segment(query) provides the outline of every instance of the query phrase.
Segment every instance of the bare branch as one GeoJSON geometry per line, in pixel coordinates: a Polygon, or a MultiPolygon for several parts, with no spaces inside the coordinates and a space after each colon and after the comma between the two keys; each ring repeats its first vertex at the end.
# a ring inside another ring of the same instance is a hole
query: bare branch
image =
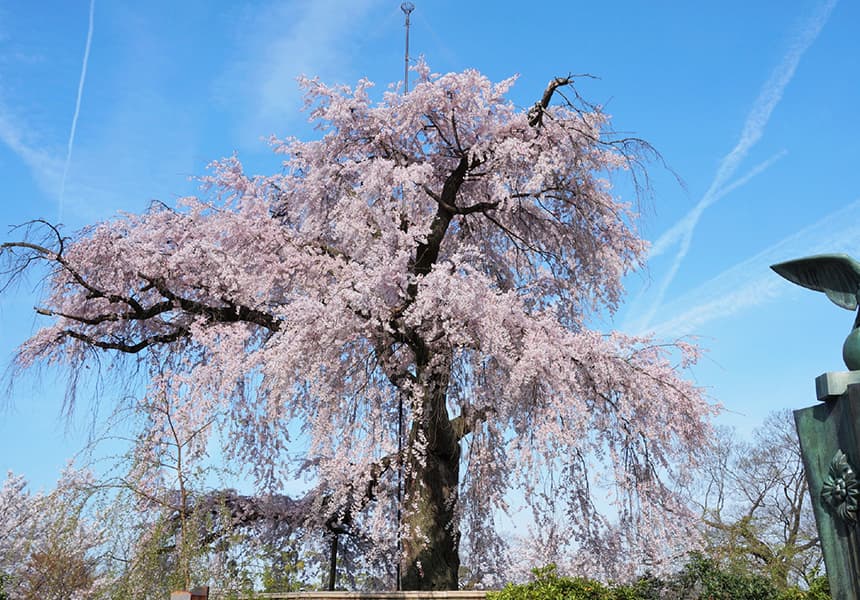
{"type": "Polygon", "coordinates": [[[550,103],[553,95],[559,87],[570,85],[573,80],[571,76],[565,77],[558,77],[549,82],[540,100],[534,104],[532,108],[528,110],[528,124],[533,127],[538,127],[542,126],[543,118],[544,114],[550,103]]]}

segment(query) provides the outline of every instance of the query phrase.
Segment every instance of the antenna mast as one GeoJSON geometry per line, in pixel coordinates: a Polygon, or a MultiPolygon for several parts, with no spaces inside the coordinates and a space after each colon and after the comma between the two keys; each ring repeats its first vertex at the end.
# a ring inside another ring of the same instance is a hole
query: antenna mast
{"type": "Polygon", "coordinates": [[[405,27],[406,31],[405,40],[405,57],[404,80],[404,93],[408,93],[409,89],[408,77],[409,65],[409,41],[410,19],[410,15],[415,7],[413,3],[408,1],[402,3],[400,7],[405,15],[405,27]]]}

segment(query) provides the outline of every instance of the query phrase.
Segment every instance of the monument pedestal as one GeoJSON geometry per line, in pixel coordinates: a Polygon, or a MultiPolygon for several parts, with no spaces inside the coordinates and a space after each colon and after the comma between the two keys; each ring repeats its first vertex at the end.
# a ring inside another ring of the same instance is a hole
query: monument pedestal
{"type": "Polygon", "coordinates": [[[858,508],[860,504],[860,473],[856,470],[860,463],[860,371],[825,373],[816,379],[817,397],[823,402],[812,407],[795,411],[794,415],[809,489],[833,600],[860,600],[860,530],[858,508]]]}

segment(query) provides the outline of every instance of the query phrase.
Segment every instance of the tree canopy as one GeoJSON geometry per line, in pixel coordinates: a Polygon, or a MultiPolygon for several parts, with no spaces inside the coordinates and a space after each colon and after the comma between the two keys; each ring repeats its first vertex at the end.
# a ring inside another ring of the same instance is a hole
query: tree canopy
{"type": "Polygon", "coordinates": [[[730,431],[718,430],[718,442],[704,463],[698,493],[704,527],[707,553],[715,559],[762,574],[781,589],[796,584],[810,585],[823,569],[823,560],[798,439],[791,413],[786,410],[770,414],[761,426],[755,430],[750,441],[739,441],[730,431]]]}
{"type": "Polygon", "coordinates": [[[311,473],[317,486],[302,506],[319,520],[370,536],[377,555],[401,566],[404,588],[456,588],[461,535],[467,541],[476,569],[490,571],[498,542],[492,519],[516,489],[535,511],[563,510],[571,539],[594,560],[655,563],[661,552],[684,544],[686,511],[670,490],[708,438],[713,408],[677,370],[696,358],[696,347],[594,330],[593,317],[615,311],[623,297],[622,278],[641,262],[646,246],[635,230],[635,207],[613,196],[611,178],[626,172],[635,177],[650,147],[612,132],[607,115],[575,94],[572,77],[553,80],[533,107],[524,111],[505,97],[516,78],[494,83],[475,70],[437,75],[421,63],[418,82],[407,95],[388,91],[376,102],[365,79],[352,88],[303,79],[309,113],[319,130],[318,140],[272,139],[272,147],[284,160],[277,174],[249,176],[236,156],[213,163],[201,196],[182,199],[175,208],[156,202],[143,214],[125,214],[68,236],[51,224],[34,222],[23,239],[2,244],[8,282],[43,261],[51,271],[38,311],[45,325],[20,347],[16,364],[23,370],[39,364],[68,367],[72,392],[80,374],[93,363],[145,374],[148,385],[138,404],[150,417],[136,444],[153,466],[164,440],[184,431],[186,461],[204,457],[211,432],[221,430],[227,456],[248,469],[262,491],[275,491],[299,472],[311,473]],[[156,410],[167,396],[175,410],[156,410]]]}

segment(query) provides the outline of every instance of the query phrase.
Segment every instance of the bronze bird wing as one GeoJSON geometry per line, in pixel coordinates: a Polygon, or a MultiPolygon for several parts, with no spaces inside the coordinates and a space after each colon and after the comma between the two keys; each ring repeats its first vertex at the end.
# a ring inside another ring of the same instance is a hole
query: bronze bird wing
{"type": "Polygon", "coordinates": [[[826,254],[807,257],[771,265],[771,269],[786,279],[801,286],[814,290],[824,292],[831,301],[843,308],[853,311],[858,305],[858,292],[860,292],[860,263],[845,254],[826,254]]]}

